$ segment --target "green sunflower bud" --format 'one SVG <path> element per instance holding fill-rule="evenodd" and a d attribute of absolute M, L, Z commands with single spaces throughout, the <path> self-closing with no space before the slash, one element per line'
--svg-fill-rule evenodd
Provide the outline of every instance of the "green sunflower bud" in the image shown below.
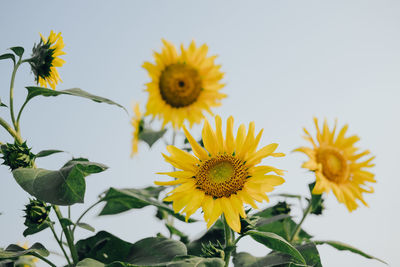
<path fill-rule="evenodd" d="M 222 245 L 217 239 L 217 244 L 214 244 L 210 242 L 207 244 L 202 243 L 202 247 L 201 252 L 202 250 L 202 256 L 206 258 L 215 258 L 215 257 L 224 259 L 225 255 L 225 253 Z"/>
<path fill-rule="evenodd" d="M 30 203 L 25 206 L 26 207 L 25 212 L 25 220 L 24 224 L 29 227 L 31 226 L 38 225 L 42 224 L 48 218 L 51 207 L 44 202 L 39 200 L 31 199 L 30 198 Z"/>
<path fill-rule="evenodd" d="M 260 217 L 256 216 L 248 216 L 245 218 L 240 218 L 241 227 L 241 231 L 240 234 L 243 235 L 248 231 L 253 230 L 255 229 L 258 221 L 259 221 Z"/>
<path fill-rule="evenodd" d="M 289 214 L 291 210 L 290 206 L 287 202 L 283 201 L 284 202 L 279 202 L 273 207 L 272 214 L 275 215 L 285 214 Z"/>
<path fill-rule="evenodd" d="M 3 155 L 2 159 L 4 160 L 3 165 L 9 166 L 11 170 L 17 169 L 17 168 L 21 167 L 25 168 L 29 168 L 33 167 L 34 163 L 35 155 L 29 151 L 32 149 L 27 147 L 26 142 L 19 144 L 18 142 L 14 142 L 14 144 L 10 144 L 8 143 L 4 145 L 1 146 L 1 152 Z"/>

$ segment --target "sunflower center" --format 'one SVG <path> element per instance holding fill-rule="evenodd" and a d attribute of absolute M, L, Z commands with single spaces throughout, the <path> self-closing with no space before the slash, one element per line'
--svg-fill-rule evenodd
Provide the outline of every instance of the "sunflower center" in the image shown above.
<path fill-rule="evenodd" d="M 190 105 L 195 102 L 198 98 L 202 90 L 202 85 L 200 76 L 197 70 L 186 64 L 179 63 L 168 65 L 163 71 L 160 77 L 159 86 L 161 95 L 164 101 L 171 106 L 177 108 L 184 107 Z"/>
<path fill-rule="evenodd" d="M 317 152 L 317 162 L 322 164 L 322 171 L 325 177 L 330 180 L 337 183 L 342 183 L 348 180 L 350 172 L 348 162 L 346 158 L 341 151 L 335 148 L 329 147 L 320 147 Z"/>
<path fill-rule="evenodd" d="M 206 161 L 201 165 L 195 177 L 197 188 L 204 191 L 208 195 L 215 197 L 213 198 L 228 197 L 242 189 L 248 176 L 247 169 L 241 160 L 230 155 L 219 155 Z"/>

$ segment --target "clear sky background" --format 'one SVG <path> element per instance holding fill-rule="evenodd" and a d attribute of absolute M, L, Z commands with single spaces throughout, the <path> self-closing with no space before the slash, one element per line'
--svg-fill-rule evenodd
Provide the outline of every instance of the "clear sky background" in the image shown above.
<path fill-rule="evenodd" d="M 374 171 L 378 183 L 374 185 L 375 193 L 364 197 L 371 207 L 362 207 L 351 213 L 330 194 L 326 202 L 326 211 L 322 217 L 309 217 L 303 227 L 318 239 L 331 239 L 345 242 L 387 261 L 393 266 L 400 266 L 397 243 L 400 237 L 398 195 L 400 184 L 397 169 L 399 164 L 400 64 L 400 1 L 174 1 L 0 1 L 0 54 L 7 52 L 6 48 L 17 45 L 24 46 L 29 53 L 34 43 L 39 41 L 39 31 L 47 36 L 50 30 L 61 31 L 65 41 L 66 63 L 59 71 L 64 82 L 57 86 L 58 90 L 79 87 L 89 92 L 115 100 L 130 109 L 132 101 L 140 101 L 143 108 L 148 98 L 143 86 L 149 79 L 145 70 L 140 67 L 144 61 L 152 61 L 152 52 L 161 48 L 161 37 L 177 45 L 183 42 L 186 46 L 193 38 L 198 44 L 208 43 L 210 54 L 217 54 L 227 85 L 223 90 L 228 96 L 221 107 L 213 110 L 224 118 L 233 115 L 237 124 L 255 121 L 257 129 L 265 128 L 261 144 L 280 143 L 279 151 L 287 153 L 287 157 L 267 161 L 288 171 L 285 184 L 277 188 L 276 193 L 307 193 L 307 184 L 313 181 L 313 175 L 299 167 L 306 157 L 299 153 L 290 153 L 295 147 L 308 144 L 302 138 L 302 127 L 306 126 L 314 133 L 312 117 L 327 118 L 332 125 L 336 117 L 340 125 L 350 123 L 349 133 L 361 136 L 359 147 L 371 150 L 376 157 Z M 129 159 L 131 135 L 130 117 L 120 108 L 68 96 L 62 96 L 55 98 L 39 98 L 32 100 L 22 118 L 22 133 L 35 153 L 44 149 L 60 149 L 70 152 L 39 160 L 37 164 L 42 168 L 56 169 L 63 165 L 72 155 L 86 157 L 93 161 L 104 163 L 110 167 L 106 172 L 88 177 L 85 204 L 74 205 L 72 211 L 74 218 L 97 199 L 97 195 L 109 188 L 144 187 L 152 184 L 158 178 L 155 172 L 169 170 L 170 166 L 162 161 L 161 152 L 165 152 L 165 145 L 160 141 L 150 151 L 145 144 L 140 145 L 138 157 Z M 88 214 L 85 221 L 99 230 L 106 230 L 130 242 L 168 231 L 153 216 L 155 210 L 150 207 L 104 218 L 97 217 L 99 207 Z M 0 246 L 23 241 L 23 209 L 29 197 L 15 182 L 7 167 L 0 166 Z M 327 267 L 384 266 L 378 262 L 325 246 L 319 246 L 322 262 Z M 15 98 L 18 106 L 26 96 L 24 86 L 35 84 L 28 65 L 22 67 L 17 75 Z M 7 102 L 11 63 L 7 61 L 0 61 L 0 98 Z M 239 246 L 239 251 L 249 251 L 258 256 L 265 255 L 269 250 L 249 239 L 243 239 Z M 27 238 L 30 243 L 41 242 L 54 251 L 58 247 L 47 230 Z M 179 224 L 192 238 L 205 231 L 205 223 L 200 222 L 191 225 Z M 12 141 L 5 131 L 0 131 L 0 142 Z M 84 230 L 77 230 L 78 238 L 88 237 L 93 234 Z M 8 118 L 8 110 L 0 109 L 0 116 Z M 62 264 L 62 258 L 53 255 L 52 260 Z M 194 127 L 194 134 L 199 136 L 200 128 Z"/>

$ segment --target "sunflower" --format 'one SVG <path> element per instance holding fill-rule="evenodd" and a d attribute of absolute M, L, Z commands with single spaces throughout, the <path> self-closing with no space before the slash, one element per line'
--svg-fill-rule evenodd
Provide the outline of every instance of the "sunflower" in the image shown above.
<path fill-rule="evenodd" d="M 143 122 L 139 106 L 139 104 L 138 103 L 133 106 L 134 115 L 131 120 L 131 125 L 132 125 L 134 129 L 133 131 L 132 142 L 132 146 L 131 157 L 133 157 L 136 153 L 137 155 L 138 149 L 139 135 L 143 128 Z"/>
<path fill-rule="evenodd" d="M 58 56 L 66 54 L 62 49 L 64 48 L 64 44 L 63 39 L 60 33 L 56 34 L 55 32 L 51 31 L 49 37 L 45 38 L 41 33 L 41 40 L 38 45 L 34 46 L 31 60 L 29 62 L 31 66 L 33 72 L 35 76 L 35 80 L 41 85 L 39 86 L 47 87 L 48 85 L 54 90 L 59 81 L 62 81 L 56 68 L 56 67 L 60 67 L 66 62 Z"/>
<path fill-rule="evenodd" d="M 321 131 L 318 125 L 318 120 L 314 118 L 315 127 L 317 131 L 316 143 L 308 131 L 304 127 L 305 139 L 312 143 L 313 148 L 305 147 L 298 148 L 294 151 L 304 152 L 310 159 L 301 166 L 315 172 L 316 178 L 316 183 L 312 193 L 317 194 L 327 193 L 332 190 L 339 202 L 344 203 L 350 212 L 356 209 L 358 206 L 357 200 L 361 201 L 365 206 L 368 206 L 363 198 L 362 193 L 373 193 L 373 188 L 365 184 L 368 182 L 375 183 L 374 174 L 365 169 L 375 166 L 371 162 L 375 157 L 362 158 L 371 152 L 367 150 L 361 152 L 358 148 L 353 145 L 361 139 L 356 135 L 345 137 L 349 125 L 344 125 L 335 138 L 336 123 L 332 130 L 329 129 L 326 120 L 325 120 Z"/>
<path fill-rule="evenodd" d="M 160 173 L 176 178 L 176 180 L 165 182 L 154 182 L 158 185 L 167 185 L 178 186 L 170 192 L 164 200 L 173 203 L 174 212 L 186 213 L 186 220 L 201 207 L 208 229 L 223 213 L 229 226 L 236 232 L 241 232 L 240 217 L 245 218 L 244 203 L 250 204 L 254 208 L 258 208 L 255 202 L 270 201 L 265 193 L 273 191 L 274 187 L 283 183 L 284 179 L 278 175 L 283 175 L 283 171 L 270 166 L 257 166 L 266 156 L 280 157 L 285 155 L 281 153 L 274 153 L 278 145 L 274 143 L 257 150 L 263 129 L 254 137 L 255 127 L 254 121 L 250 123 L 248 133 L 243 123 L 239 128 L 235 139 L 233 133 L 233 118 L 229 117 L 227 121 L 226 136 L 224 140 L 222 129 L 222 122 L 220 116 L 215 116 L 216 132 L 212 129 L 208 121 L 205 121 L 202 133 L 204 148 L 198 144 L 184 125 L 183 128 L 186 136 L 192 148 L 194 155 L 179 149 L 174 146 L 168 146 L 167 150 L 172 154 L 168 156 L 163 154 L 165 160 L 179 170 L 171 172 Z"/>
<path fill-rule="evenodd" d="M 204 117 L 203 110 L 212 114 L 210 107 L 220 106 L 220 100 L 227 96 L 219 92 L 225 85 L 219 82 L 223 77 L 223 73 L 219 71 L 220 65 L 214 65 L 215 56 L 207 57 L 208 47 L 204 44 L 198 48 L 193 40 L 186 50 L 181 44 L 181 52 L 179 55 L 174 45 L 163 39 L 164 46 L 161 53 L 154 52 L 155 64 L 146 61 L 142 67 L 147 70 L 152 81 L 148 83 L 146 91 L 149 92 L 149 99 L 146 108 L 146 115 L 151 115 L 159 118 L 163 120 L 163 127 L 170 122 L 174 128 L 181 128 L 186 118 L 191 126 L 195 123 L 200 123 Z"/>

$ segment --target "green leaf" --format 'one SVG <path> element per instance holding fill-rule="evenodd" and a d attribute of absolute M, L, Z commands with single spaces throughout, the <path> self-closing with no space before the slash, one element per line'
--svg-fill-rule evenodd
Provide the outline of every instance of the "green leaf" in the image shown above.
<path fill-rule="evenodd" d="M 192 267 L 196 266 L 201 267 L 224 267 L 225 263 L 222 259 L 218 258 L 205 258 L 194 256 L 189 255 L 185 256 L 177 256 L 171 261 L 173 262 L 169 262 L 166 266 L 171 267 Z"/>
<path fill-rule="evenodd" d="M 13 60 L 13 61 L 15 65 L 15 57 L 14 55 L 10 53 L 5 53 L 7 54 L 0 55 L 0 60 L 7 59 L 9 58 Z"/>
<path fill-rule="evenodd" d="M 89 258 L 85 258 L 85 259 L 77 263 L 79 264 L 75 265 L 78 267 L 103 267 L 106 265 L 102 263 L 93 259 Z"/>
<path fill-rule="evenodd" d="M 159 202 L 156 198 L 161 190 L 165 189 L 162 187 L 148 187 L 143 189 L 120 189 L 110 188 L 105 195 L 102 200 L 106 202 L 106 204 L 102 210 L 99 215 L 112 215 L 116 214 L 132 209 L 139 209 L 147 206 L 152 205 L 162 210 L 167 212 L 176 218 L 182 221 L 186 221 L 184 216 L 174 212 L 168 205 Z M 189 218 L 188 222 L 194 222 L 195 220 Z"/>
<path fill-rule="evenodd" d="M 156 131 L 149 129 L 142 129 L 144 130 L 139 133 L 139 140 L 141 140 L 147 143 L 149 146 L 150 147 L 166 133 L 167 129 L 163 129 L 158 131 Z"/>
<path fill-rule="evenodd" d="M 38 225 L 30 225 L 24 230 L 23 235 L 25 237 L 29 235 L 32 235 L 41 231 L 49 227 L 51 222 L 45 221 L 44 222 Z"/>
<path fill-rule="evenodd" d="M 123 108 L 127 113 L 127 110 L 121 105 L 111 100 L 99 96 L 93 95 L 81 89 L 77 88 L 68 89 L 59 91 L 54 90 L 42 87 L 34 87 L 30 86 L 32 87 L 26 87 L 28 91 L 28 93 L 26 101 L 28 101 L 34 97 L 41 95 L 46 97 L 53 96 L 64 95 L 69 95 L 81 97 L 93 100 L 94 101 L 100 103 L 105 103 L 118 106 L 118 107 Z"/>
<path fill-rule="evenodd" d="M 322 267 L 320 257 L 318 251 L 314 243 L 308 243 L 300 246 L 296 246 L 296 249 L 302 254 L 306 261 L 306 265 L 300 264 L 293 259 L 290 255 L 278 252 L 273 252 L 264 257 L 255 257 L 248 253 L 244 252 L 237 253 L 233 258 L 233 262 L 235 266 L 248 267 L 285 267 L 305 266 Z"/>
<path fill-rule="evenodd" d="M 66 218 L 61 218 L 60 221 L 61 224 L 66 227 L 71 225 L 75 225 L 70 219 Z"/>
<path fill-rule="evenodd" d="M 174 240 L 161 237 L 150 237 L 141 240 L 135 243 L 132 248 L 130 255 L 127 262 L 138 265 L 152 265 L 171 261 L 175 256 L 187 255 L 187 250 L 185 245 L 181 242 Z"/>
<path fill-rule="evenodd" d="M 116 261 L 125 261 L 128 257 L 133 245 L 109 233 L 104 231 L 99 231 L 96 235 L 83 240 L 77 241 L 76 246 L 77 250 L 79 259 L 82 260 L 86 258 L 91 258 L 99 261 L 105 263 L 110 263 Z"/>
<path fill-rule="evenodd" d="M 44 157 L 57 153 L 65 152 L 61 150 L 43 150 L 41 151 L 37 154 L 36 153 L 36 158 L 43 157 Z"/>
<path fill-rule="evenodd" d="M 8 246 L 5 250 L 0 248 L 0 259 L 10 259 L 19 257 L 25 255 L 34 255 L 32 256 L 39 255 L 44 257 L 48 257 L 49 253 L 45 247 L 42 244 L 38 243 L 34 243 L 30 248 L 26 249 L 14 244 Z"/>
<path fill-rule="evenodd" d="M 282 237 L 270 232 L 262 232 L 254 230 L 252 230 L 247 232 L 247 235 L 250 235 L 253 239 L 262 244 L 273 250 L 291 255 L 293 258 L 304 264 L 306 263 L 305 260 L 299 251 L 283 238 Z"/>
<path fill-rule="evenodd" d="M 322 245 L 324 244 L 329 245 L 337 249 L 338 250 L 342 250 L 349 251 L 362 256 L 369 259 L 374 259 L 387 265 L 389 264 L 384 261 L 371 255 L 367 254 L 362 251 L 347 244 L 337 241 L 324 240 L 322 241 L 313 241 L 314 243 L 318 245 Z"/>
<path fill-rule="evenodd" d="M 77 242 L 76 246 L 79 258 L 81 260 L 89 258 L 108 264 L 115 262 L 110 266 L 132 266 L 130 264 L 142 266 L 154 265 L 169 262 L 176 256 L 181 255 L 186 255 L 186 248 L 184 244 L 178 241 L 161 237 L 152 237 L 143 239 L 133 244 L 122 240 L 105 231 L 101 231 L 94 236 Z M 115 263 L 117 261 L 129 263 L 128 265 Z M 90 265 L 80 265 L 83 266 L 92 266 Z"/>
<path fill-rule="evenodd" d="M 86 185 L 84 178 L 90 174 L 101 172 L 109 168 L 103 164 L 91 162 L 81 159 L 74 159 L 66 163 L 60 170 L 54 171 L 42 169 L 22 168 L 18 168 L 12 172 L 15 179 L 20 186 L 27 192 L 38 199 L 52 204 L 61 205 L 71 205 L 77 203 L 83 203 Z"/>
<path fill-rule="evenodd" d="M 16 55 L 20 57 L 22 56 L 24 52 L 24 48 L 22 47 L 17 46 L 15 47 L 11 47 L 10 50 L 12 50 Z"/>
<path fill-rule="evenodd" d="M 92 232 L 95 232 L 95 228 L 90 225 L 89 224 L 80 222 L 81 223 L 79 223 L 76 225 L 82 228 Z"/>
<path fill-rule="evenodd" d="M 315 185 L 315 182 L 309 184 L 309 188 L 311 196 L 311 200 L 307 199 L 309 201 L 311 201 L 311 213 L 317 215 L 321 215 L 324 208 L 323 205 L 323 200 L 322 195 L 313 194 L 312 192 Z"/>

